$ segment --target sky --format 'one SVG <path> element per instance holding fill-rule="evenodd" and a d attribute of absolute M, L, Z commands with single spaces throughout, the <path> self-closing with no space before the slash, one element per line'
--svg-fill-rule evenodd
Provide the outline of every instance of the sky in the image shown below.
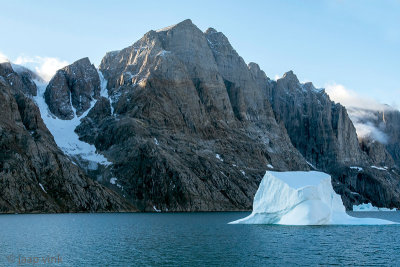
<path fill-rule="evenodd" d="M 237 1 L 233 0 L 207 1 L 179 1 L 175 0 L 163 1 L 77 1 L 73 0 L 65 1 L 10 1 L 0 0 L 0 60 L 5 57 L 12 61 L 35 69 L 48 80 L 55 70 L 84 57 L 88 57 L 97 67 L 107 51 L 119 50 L 132 44 L 150 30 L 154 30 L 168 26 L 189 18 L 202 30 L 212 27 L 225 34 L 233 46 L 246 62 L 257 62 L 270 78 L 275 79 L 282 76 L 286 71 L 293 70 L 301 82 L 312 81 L 316 87 L 326 87 L 329 94 L 335 101 L 352 102 L 362 99 L 361 103 L 384 103 L 400 107 L 400 0 L 357 0 L 347 1 L 343 0 L 273 1 Z"/>

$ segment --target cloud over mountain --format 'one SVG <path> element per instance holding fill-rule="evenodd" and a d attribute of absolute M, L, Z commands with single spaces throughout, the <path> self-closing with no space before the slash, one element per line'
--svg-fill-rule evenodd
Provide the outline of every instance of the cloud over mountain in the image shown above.
<path fill-rule="evenodd" d="M 7 57 L 0 51 L 0 63 L 7 62 L 9 61 Z"/>
<path fill-rule="evenodd" d="M 59 68 L 60 69 L 65 66 L 68 65 L 68 62 L 54 57 L 46 57 L 36 56 L 32 57 L 26 56 L 19 56 L 15 61 L 14 63 L 20 65 L 24 66 L 33 70 L 46 81 L 49 81 L 56 72 Z"/>
<path fill-rule="evenodd" d="M 354 91 L 347 89 L 344 85 L 334 83 L 325 85 L 327 92 L 332 100 L 346 106 L 349 115 L 356 129 L 359 138 L 364 138 L 369 137 L 384 144 L 387 143 L 388 137 L 383 131 L 384 124 L 377 127 L 374 122 L 377 118 L 376 112 L 370 112 L 373 111 L 384 111 L 394 109 L 391 107 L 380 103 L 373 99 L 361 96 Z"/>

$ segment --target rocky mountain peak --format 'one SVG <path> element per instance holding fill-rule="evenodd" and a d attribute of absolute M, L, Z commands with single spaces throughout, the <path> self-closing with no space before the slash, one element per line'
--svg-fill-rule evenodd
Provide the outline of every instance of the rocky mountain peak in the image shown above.
<path fill-rule="evenodd" d="M 309 89 L 315 89 L 315 88 L 312 82 L 306 82 L 302 85 L 306 88 Z"/>
<path fill-rule="evenodd" d="M 175 24 L 155 31 L 158 32 L 162 32 L 166 31 L 183 29 L 188 28 L 194 28 L 198 29 L 196 25 L 195 26 L 191 20 L 192 19 L 187 19 Z"/>
<path fill-rule="evenodd" d="M 64 67 L 64 69 L 69 67 L 70 68 L 81 68 L 85 69 L 86 68 L 90 68 L 91 64 L 92 65 L 88 57 L 83 57 L 85 58 L 82 58 L 76 61 L 72 64 L 68 66 Z"/>
<path fill-rule="evenodd" d="M 218 31 L 213 28 L 208 28 L 205 32 L 206 37 L 211 48 L 216 48 L 217 50 L 219 46 L 220 48 L 218 49 L 225 48 L 228 50 L 234 50 L 230 43 L 228 39 L 223 33 Z"/>
<path fill-rule="evenodd" d="M 9 62 L 0 63 L 0 77 L 2 75 L 14 92 L 21 91 L 21 92 L 30 96 L 36 96 L 37 90 L 36 84 L 32 81 L 33 77 L 39 80 L 41 79 L 31 71 L 23 67 L 13 64 Z"/>
<path fill-rule="evenodd" d="M 0 63 L 0 76 L 6 77 L 9 74 L 13 72 L 13 70 L 10 62 L 4 62 Z"/>
<path fill-rule="evenodd" d="M 262 78 L 264 81 L 262 82 L 268 82 L 268 80 L 270 80 L 267 76 L 263 70 L 262 71 L 260 67 L 257 63 L 251 62 L 248 65 L 248 67 L 253 76 L 258 78 Z"/>
<path fill-rule="evenodd" d="M 297 77 L 291 69 L 290 71 L 286 72 L 281 79 L 283 79 L 296 82 L 297 83 L 299 83 L 299 81 Z"/>
<path fill-rule="evenodd" d="M 223 79 L 220 75 L 214 57 L 204 33 L 188 19 L 178 24 L 155 31 L 148 32 L 138 41 L 131 46 L 114 53 L 108 54 L 103 58 L 100 69 L 108 81 L 108 88 L 111 94 L 126 94 L 128 88 L 139 87 L 143 88 L 147 87 L 162 86 L 164 90 L 169 87 L 169 94 L 175 94 L 185 85 L 185 92 L 180 93 L 184 97 L 190 96 L 195 103 L 189 107 L 198 111 L 200 118 L 192 118 L 196 121 L 201 118 L 203 113 L 207 113 L 216 118 L 229 122 L 233 121 L 233 113 Z M 178 81 L 181 84 L 177 84 L 173 87 L 163 86 L 161 81 L 165 84 Z M 178 96 L 174 101 L 185 103 L 189 100 L 178 100 Z M 190 125 L 198 124 L 187 118 Z M 123 107 L 115 109 L 118 113 Z M 143 92 L 150 93 L 149 89 Z"/>
<path fill-rule="evenodd" d="M 95 67 L 87 57 L 79 60 L 70 65 L 67 66 L 58 71 L 49 83 L 44 94 L 46 102 L 48 105 L 51 112 L 56 116 L 62 119 L 72 119 L 75 115 L 74 109 L 76 111 L 76 115 L 79 116 L 84 112 L 89 109 L 91 101 L 98 98 L 100 95 L 100 81 L 99 76 Z"/>

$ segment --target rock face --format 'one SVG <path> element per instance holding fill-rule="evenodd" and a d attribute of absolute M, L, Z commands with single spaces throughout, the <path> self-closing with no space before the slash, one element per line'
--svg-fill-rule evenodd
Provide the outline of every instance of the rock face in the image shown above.
<path fill-rule="evenodd" d="M 317 89 L 310 83 L 300 84 L 297 78 L 292 71 L 284 74 L 282 78 L 278 79 L 272 91 L 271 97 L 273 108 L 276 114 L 277 120 L 284 123 L 293 144 L 305 157 L 307 160 L 319 169 L 326 170 L 338 164 L 350 166 L 365 161 L 366 157 L 362 152 L 359 146 L 355 129 L 344 107 L 331 101 L 323 89 Z"/>
<path fill-rule="evenodd" d="M 301 84 L 291 70 L 275 83 L 269 83 L 264 78 L 272 105 L 278 122 L 284 123 L 292 143 L 310 163 L 317 169 L 332 174 L 333 185 L 335 190 L 342 195 L 343 201 L 347 208 L 351 209 L 353 203 L 371 202 L 380 207 L 396 207 L 400 205 L 399 184 L 400 177 L 392 158 L 383 145 L 378 142 L 370 140 L 365 140 L 359 144 L 355 128 L 344 107 L 331 101 L 323 89 L 317 89 L 310 83 Z M 378 169 L 370 166 L 387 166 L 387 169 Z M 265 76 L 261 73 L 261 77 Z"/>
<path fill-rule="evenodd" d="M 382 115 L 381 117 L 383 122 L 385 126 L 385 132 L 388 136 L 389 138 L 387 143 L 386 146 L 387 151 L 390 153 L 396 164 L 400 169 L 400 112 L 397 110 L 392 110 L 390 111 L 386 111 L 384 114 L 382 111 Z"/>
<path fill-rule="evenodd" d="M 90 102 L 94 99 L 100 98 L 100 80 L 96 69 L 93 64 L 91 64 L 88 58 L 83 58 L 64 68 L 58 71 L 49 83 L 44 94 L 46 102 L 48 105 L 51 112 L 58 117 L 62 119 L 72 119 L 75 115 L 79 116 L 84 112 L 90 108 Z"/>
<path fill-rule="evenodd" d="M 9 63 L 2 63 L 0 67 L 0 104 L 2 112 L 0 120 L 0 213 L 62 212 L 127 211 L 135 210 L 129 203 L 112 191 L 91 180 L 58 149 L 51 134 L 42 121 L 39 110 L 31 97 L 36 91 L 36 87 L 32 80 L 25 79 L 23 75 L 13 71 Z"/>
<path fill-rule="evenodd" d="M 174 26 L 157 31 L 150 31 L 134 44 L 120 51 L 107 53 L 99 68 L 108 82 L 107 87 L 112 106 L 111 112 L 106 100 L 98 102 L 76 130 L 84 141 L 92 143 L 113 162 L 113 173 L 127 197 L 141 210 L 153 211 L 157 209 L 173 211 L 228 210 L 247 210 L 251 208 L 253 198 L 266 168 L 274 168 L 284 170 L 305 169 L 309 168 L 302 156 L 291 144 L 283 125 L 277 124 L 268 100 L 263 98 L 263 90 L 254 78 L 249 68 L 230 45 L 225 36 L 210 29 L 204 34 L 189 19 Z M 224 45 L 219 45 L 224 40 Z"/>
<path fill-rule="evenodd" d="M 374 166 L 395 167 L 396 165 L 392 157 L 385 147 L 385 145 L 377 141 L 370 138 L 362 138 L 358 139 L 360 140 L 361 149 L 366 152 L 369 157 L 374 165 Z"/>
<path fill-rule="evenodd" d="M 41 80 L 41 78 L 31 71 L 21 66 L 15 65 L 13 67 L 11 63 L 5 62 L 6 63 L 1 63 L 0 74 L 3 78 L 7 80 L 8 85 L 15 91 L 20 91 L 24 93 L 29 95 L 36 96 L 37 92 L 37 88 L 35 84 L 32 79 Z M 14 70 L 15 67 L 15 72 Z"/>

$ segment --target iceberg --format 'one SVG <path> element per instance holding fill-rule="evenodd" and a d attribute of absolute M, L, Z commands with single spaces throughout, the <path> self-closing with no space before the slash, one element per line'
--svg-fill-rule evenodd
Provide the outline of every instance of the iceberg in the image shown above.
<path fill-rule="evenodd" d="M 341 198 L 333 189 L 330 175 L 322 172 L 312 171 L 307 172 L 303 171 L 283 172 L 267 171 L 260 184 L 255 196 L 253 203 L 253 211 L 249 216 L 230 223 L 231 224 L 269 224 L 292 225 L 324 225 L 333 224 L 356 225 L 369 225 L 394 224 L 394 222 L 372 218 L 358 218 L 352 217 L 347 214 Z"/>
<path fill-rule="evenodd" d="M 373 206 L 371 203 L 362 203 L 364 204 L 354 205 L 353 206 L 353 211 L 361 211 L 359 212 L 366 211 L 397 211 L 397 209 L 395 208 L 391 209 L 387 208 L 381 208 Z"/>

